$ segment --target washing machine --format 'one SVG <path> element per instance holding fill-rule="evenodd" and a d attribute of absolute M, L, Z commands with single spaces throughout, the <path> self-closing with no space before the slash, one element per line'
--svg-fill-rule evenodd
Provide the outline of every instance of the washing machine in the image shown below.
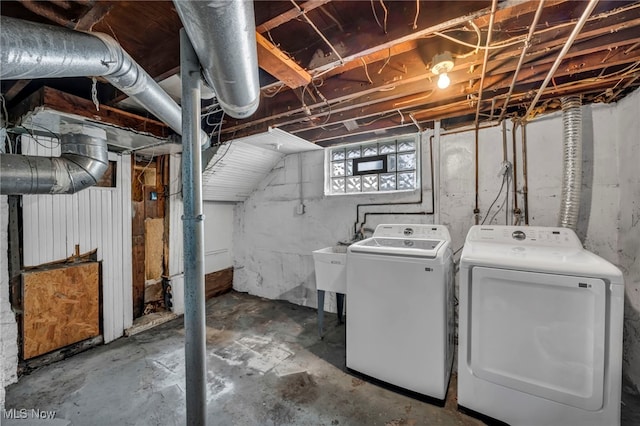
<path fill-rule="evenodd" d="M 350 245 L 347 254 L 347 296 L 346 365 L 351 371 L 399 388 L 424 399 L 445 400 L 452 365 L 453 349 L 453 276 L 454 272 L 449 232 L 446 227 L 439 225 L 423 225 L 382 224 L 377 226 L 372 237 Z"/>
<path fill-rule="evenodd" d="M 516 426 L 614 426 L 620 423 L 621 374 L 624 286 L 622 274 L 614 265 L 586 250 L 572 230 L 563 228 L 498 226 L 474 226 L 469 231 L 461 257 L 459 277 L 458 407 Z"/>

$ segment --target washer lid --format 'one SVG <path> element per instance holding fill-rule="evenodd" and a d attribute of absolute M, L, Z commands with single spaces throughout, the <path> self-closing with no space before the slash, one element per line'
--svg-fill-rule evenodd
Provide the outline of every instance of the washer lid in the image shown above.
<path fill-rule="evenodd" d="M 434 258 L 437 256 L 439 249 L 445 245 L 446 241 L 440 240 L 430 240 L 410 238 L 383 238 L 374 237 L 352 244 L 349 248 L 349 252 L 394 255 L 428 258 Z"/>

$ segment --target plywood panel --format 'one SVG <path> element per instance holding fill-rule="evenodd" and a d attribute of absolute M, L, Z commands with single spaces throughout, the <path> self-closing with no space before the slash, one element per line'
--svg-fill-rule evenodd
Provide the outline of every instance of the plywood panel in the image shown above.
<path fill-rule="evenodd" d="M 108 289 L 105 302 L 110 308 L 104 311 L 104 341 L 108 342 L 121 336 L 127 322 L 129 327 L 132 321 L 131 218 L 131 155 L 118 155 L 109 152 L 109 160 L 117 163 L 117 188 L 90 188 L 71 195 L 23 195 L 23 232 L 24 266 L 35 266 L 65 258 L 74 252 L 76 243 L 80 245 L 80 252 L 86 252 L 98 249 L 98 259 L 104 261 L 102 281 Z M 30 135 L 23 135 L 23 152 L 34 155 L 58 156 L 60 152 L 59 143 L 49 138 L 38 138 L 37 143 Z M 123 306 L 129 307 L 125 313 Z"/>
<path fill-rule="evenodd" d="M 25 360 L 100 334 L 99 325 L 99 262 L 91 262 L 82 264 L 42 271 L 27 272 L 23 274 L 23 354 Z"/>
<path fill-rule="evenodd" d="M 163 255 L 164 219 L 145 219 L 145 280 L 156 280 L 161 278 L 163 274 Z"/>

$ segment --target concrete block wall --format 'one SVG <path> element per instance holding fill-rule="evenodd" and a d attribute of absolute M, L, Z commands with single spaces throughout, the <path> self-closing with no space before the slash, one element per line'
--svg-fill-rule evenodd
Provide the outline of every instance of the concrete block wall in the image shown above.
<path fill-rule="evenodd" d="M 17 364 L 18 360 L 17 333 L 17 326 L 14 313 L 11 308 L 9 298 L 8 250 L 8 211 L 7 196 L 0 196 L 0 414 L 4 408 L 6 386 L 17 381 Z"/>
<path fill-rule="evenodd" d="M 303 305 L 316 306 L 314 269 L 311 251 L 349 238 L 353 233 L 356 205 L 360 203 L 415 200 L 415 195 L 342 196 L 327 197 L 323 195 L 324 156 L 320 151 L 285 157 L 247 200 L 237 205 L 234 214 L 234 288 L 264 297 L 287 300 Z M 637 171 L 640 163 L 640 90 L 618 104 L 583 106 L 583 192 L 577 232 L 586 248 L 615 264 L 624 272 L 626 288 L 624 362 L 625 385 L 630 390 L 640 390 L 640 246 L 640 175 Z M 439 166 L 439 221 L 450 228 L 454 249 L 462 246 L 468 229 L 474 222 L 473 211 L 475 198 L 474 131 L 442 135 L 434 150 Z M 540 117 L 527 125 L 529 214 L 529 224 L 542 226 L 557 226 L 560 206 L 562 167 L 562 123 L 561 112 Z M 498 193 L 502 179 L 498 174 L 503 158 L 503 130 L 499 126 L 480 131 L 479 140 L 479 202 L 482 218 Z M 518 205 L 523 208 L 522 181 L 521 130 L 516 128 L 516 151 L 514 156 L 512 138 L 514 131 L 510 123 L 506 126 L 508 160 L 517 164 Z M 374 216 L 377 223 L 367 224 L 370 228 L 381 222 L 432 223 L 434 216 L 389 216 Z M 303 186 L 305 214 L 296 216 L 300 180 Z M 491 223 L 505 224 L 503 209 Z M 430 188 L 424 188 L 424 199 L 430 201 Z M 302 161 L 303 177 L 299 177 L 298 161 Z M 494 206 L 486 224 L 496 211 Z M 380 209 L 397 210 L 392 206 Z"/>

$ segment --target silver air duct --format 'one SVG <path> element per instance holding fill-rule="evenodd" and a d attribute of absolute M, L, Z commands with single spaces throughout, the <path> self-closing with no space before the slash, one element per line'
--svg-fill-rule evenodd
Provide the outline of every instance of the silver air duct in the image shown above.
<path fill-rule="evenodd" d="M 581 98 L 578 96 L 569 96 L 561 99 L 563 123 L 563 173 L 561 203 L 559 226 L 570 228 L 575 230 L 577 225 L 579 213 L 582 178 L 582 125 Z"/>
<path fill-rule="evenodd" d="M 116 41 L 106 34 L 80 32 L 61 27 L 46 25 L 3 16 L 0 19 L 0 79 L 26 79 L 95 76 L 102 76 L 120 90 L 128 95 L 180 135 L 182 131 L 181 110 L 176 103 L 121 47 Z M 207 137 L 203 134 L 202 143 L 207 142 Z"/>
<path fill-rule="evenodd" d="M 239 119 L 252 115 L 258 107 L 260 96 L 253 1 L 241 0 L 210 0 L 206 1 L 190 0 L 174 0 L 174 4 L 201 64 L 206 82 L 215 90 L 218 101 L 226 114 Z"/>
<path fill-rule="evenodd" d="M 96 127 L 81 125 L 63 125 L 60 129 L 62 133 L 60 142 L 61 148 L 61 156 L 56 158 L 8 154 L 0 155 L 0 194 L 6 195 L 33 194 L 71 194 L 96 184 L 107 169 L 108 164 L 107 139 L 105 130 Z"/>

